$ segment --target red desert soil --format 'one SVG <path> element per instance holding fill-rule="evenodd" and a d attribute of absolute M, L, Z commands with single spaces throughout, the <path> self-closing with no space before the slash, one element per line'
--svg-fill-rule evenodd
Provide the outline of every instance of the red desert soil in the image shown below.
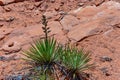
<path fill-rule="evenodd" d="M 22 55 L 22 51 L 20 50 L 25 50 L 29 48 L 29 43 L 30 43 L 34 40 L 40 37 L 42 38 L 43 37 L 43 33 L 41 28 L 42 26 L 41 22 L 41 18 L 42 14 L 46 15 L 49 21 L 49 23 L 48 24 L 52 31 L 50 35 L 54 36 L 61 44 L 65 44 L 68 42 L 75 44 L 80 48 L 84 48 L 85 50 L 90 52 L 92 56 L 92 62 L 97 66 L 92 70 L 86 72 L 91 75 L 90 76 L 89 80 L 120 80 L 120 64 L 119 60 L 120 56 L 120 4 L 120 0 L 116 0 L 112 1 L 108 0 L 0 0 L 0 80 L 4 80 L 6 76 L 7 77 L 10 76 L 25 75 L 29 73 L 28 66 L 25 61 L 21 60 Z"/>

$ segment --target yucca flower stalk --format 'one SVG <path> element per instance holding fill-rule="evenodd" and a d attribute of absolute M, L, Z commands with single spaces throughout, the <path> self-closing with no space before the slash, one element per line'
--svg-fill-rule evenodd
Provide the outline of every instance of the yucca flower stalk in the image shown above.
<path fill-rule="evenodd" d="M 89 64 L 90 59 L 91 61 L 90 54 L 89 53 L 85 53 L 83 50 L 79 50 L 75 47 L 66 46 L 66 49 L 65 47 L 63 54 L 62 52 L 61 60 L 62 58 L 62 63 L 65 67 L 67 69 L 67 73 L 66 78 L 69 78 L 69 80 L 83 80 L 82 77 L 79 76 L 83 71 L 88 69 L 93 66 L 91 65 L 93 64 Z"/>

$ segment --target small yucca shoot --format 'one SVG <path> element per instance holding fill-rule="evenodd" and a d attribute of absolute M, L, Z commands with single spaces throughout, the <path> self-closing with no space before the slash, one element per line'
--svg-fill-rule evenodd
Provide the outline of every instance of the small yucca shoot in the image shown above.
<path fill-rule="evenodd" d="M 90 68 L 91 66 L 92 68 L 92 64 L 89 64 L 89 62 L 91 59 L 90 58 L 90 54 L 88 53 L 84 53 L 84 51 L 82 50 L 78 50 L 78 49 L 74 47 L 75 48 L 67 46 L 64 51 L 61 57 L 63 65 L 67 68 L 68 71 L 67 76 L 70 80 L 83 80 L 79 78 L 82 78 L 79 76 L 80 74 L 81 73 L 85 70 Z"/>
<path fill-rule="evenodd" d="M 52 71 L 55 63 L 56 62 L 57 62 L 59 58 L 59 54 L 61 53 L 62 49 L 57 43 L 55 39 L 53 38 L 48 37 L 48 33 L 50 32 L 50 28 L 48 27 L 47 26 L 48 21 L 47 21 L 45 16 L 43 15 L 42 23 L 44 26 L 42 27 L 43 31 L 45 34 L 45 38 L 41 40 L 37 40 L 33 42 L 35 43 L 31 44 L 31 48 L 29 50 L 25 51 L 24 50 L 24 55 L 28 58 L 26 59 L 36 64 L 38 65 L 36 66 L 41 66 L 44 71 L 45 72 L 49 70 L 50 70 L 51 73 L 51 69 Z"/>
<path fill-rule="evenodd" d="M 35 78 L 31 78 L 31 80 L 56 80 L 54 78 L 44 73 L 43 73 L 39 75 L 34 77 Z"/>

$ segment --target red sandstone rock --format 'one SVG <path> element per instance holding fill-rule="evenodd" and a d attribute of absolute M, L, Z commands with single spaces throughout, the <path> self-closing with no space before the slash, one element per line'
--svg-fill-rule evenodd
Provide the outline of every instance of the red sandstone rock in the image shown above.
<path fill-rule="evenodd" d="M 59 22 L 61 23 L 64 30 L 71 30 L 71 28 L 78 24 L 79 24 L 79 20 L 75 17 L 71 15 L 68 15 L 64 16 L 64 18 Z"/>
<path fill-rule="evenodd" d="M 16 0 L 0 0 L 0 2 L 3 4 L 0 4 L 1 5 L 10 4 L 8 3 L 12 3 Z"/>
<path fill-rule="evenodd" d="M 16 2 L 25 1 L 23 0 L 0 0 L 0 5 L 4 5 Z"/>
<path fill-rule="evenodd" d="M 0 31 L 0 33 L 6 35 L 11 33 L 13 29 L 11 28 L 1 28 Z"/>
<path fill-rule="evenodd" d="M 43 37 L 43 32 L 41 28 L 42 27 L 41 22 L 41 15 L 44 14 L 44 10 L 46 14 L 46 15 L 52 17 L 49 21 L 48 25 L 51 29 L 51 31 L 50 35 L 53 35 L 57 40 L 59 42 L 63 44 L 67 43 L 69 41 L 74 42 L 78 45 L 77 46 L 91 52 L 93 54 L 91 55 L 92 61 L 98 66 L 91 71 L 87 71 L 87 73 L 91 73 L 92 76 L 89 77 L 93 80 L 95 79 L 98 80 L 119 80 L 120 70 L 119 56 L 120 48 L 120 26 L 119 28 L 120 20 L 120 3 L 119 3 L 112 1 L 106 2 L 101 4 L 102 0 L 90 0 L 92 1 L 86 0 L 58 0 L 53 3 L 49 2 L 42 2 L 42 0 L 35 0 L 39 2 L 30 1 L 26 1 L 18 3 L 14 3 L 18 1 L 24 1 L 22 0 L 13 1 L 11 0 L 0 0 L 0 5 L 4 5 L 5 6 L 0 6 L 0 46 L 0 56 L 6 55 L 3 53 L 10 53 L 6 56 L 15 55 L 13 54 L 9 54 L 16 52 L 16 56 L 18 56 L 15 60 L 11 59 L 8 61 L 0 61 L 0 79 L 2 79 L 6 76 L 3 75 L 23 74 L 27 74 L 28 70 L 27 72 L 24 67 L 25 67 L 26 63 L 22 63 L 24 62 L 19 59 L 24 56 L 22 55 L 21 54 L 21 49 L 28 49 L 33 40 Z M 111 62 L 102 62 L 98 59 L 103 56 L 108 56 L 113 59 L 112 60 Z M 62 19 L 60 22 L 56 21 L 54 21 L 54 15 L 56 18 L 56 15 L 57 14 L 52 13 L 55 8 L 56 12 L 62 14 L 57 16 L 59 16 L 61 20 Z M 110 76 L 106 76 L 102 73 L 100 69 L 106 67 L 107 67 L 108 71 L 111 75 Z M 84 3 L 84 7 L 81 6 L 80 8 L 76 9 L 79 2 L 80 3 L 82 2 Z M 89 6 L 85 7 L 87 4 L 92 5 L 98 5 L 96 6 Z M 14 17 L 14 20 L 11 21 L 10 17 Z M 43 12 L 39 11 L 42 10 L 42 6 L 44 6 L 43 8 Z M 65 31 L 64 29 L 70 30 L 68 31 L 70 32 Z M 47 13 L 52 12 L 49 14 Z M 68 15 L 65 14 L 68 13 Z"/>
<path fill-rule="evenodd" d="M 47 19 L 50 19 L 57 15 L 58 13 L 54 11 L 50 12 L 46 12 L 42 15 L 45 15 Z"/>
<path fill-rule="evenodd" d="M 5 36 L 5 35 L 1 34 L 0 36 L 0 40 L 1 40 L 6 37 Z"/>
<path fill-rule="evenodd" d="M 2 46 L 2 50 L 5 51 L 6 54 L 14 53 L 15 52 L 19 52 L 21 50 L 21 46 L 20 46 L 19 42 L 11 40 L 10 40 Z"/>

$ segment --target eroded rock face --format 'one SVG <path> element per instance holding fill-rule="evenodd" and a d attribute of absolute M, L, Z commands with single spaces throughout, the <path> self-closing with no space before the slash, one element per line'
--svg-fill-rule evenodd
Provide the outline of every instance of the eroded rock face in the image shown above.
<path fill-rule="evenodd" d="M 95 28 L 96 29 L 101 25 L 97 24 L 96 25 L 97 21 L 94 21 L 83 25 L 79 24 L 80 25 L 74 26 L 74 28 L 68 33 L 68 37 L 72 40 L 79 41 L 86 37 L 91 36 L 89 35 L 99 34 L 100 32 L 98 28 L 98 31 L 95 32 Z M 92 25 L 92 27 L 90 26 L 88 25 Z M 94 25 L 93 26 L 93 24 L 94 24 Z"/>
<path fill-rule="evenodd" d="M 68 37 L 73 40 L 78 41 L 82 40 L 83 38 L 97 34 L 99 34 L 107 31 L 108 30 L 112 29 L 115 24 L 119 24 L 120 22 L 120 17 L 119 13 L 120 15 L 119 6 L 120 4 L 119 3 L 115 3 L 111 1 L 110 2 L 104 3 L 104 4 L 100 6 L 95 8 L 91 6 L 91 7 L 86 8 L 82 9 L 77 12 L 76 13 L 78 18 L 81 18 L 81 23 L 80 21 L 79 25 L 74 26 L 68 34 Z M 111 6 L 112 2 L 113 3 L 117 5 L 113 5 Z M 113 8 L 114 6 L 114 10 Z"/>

